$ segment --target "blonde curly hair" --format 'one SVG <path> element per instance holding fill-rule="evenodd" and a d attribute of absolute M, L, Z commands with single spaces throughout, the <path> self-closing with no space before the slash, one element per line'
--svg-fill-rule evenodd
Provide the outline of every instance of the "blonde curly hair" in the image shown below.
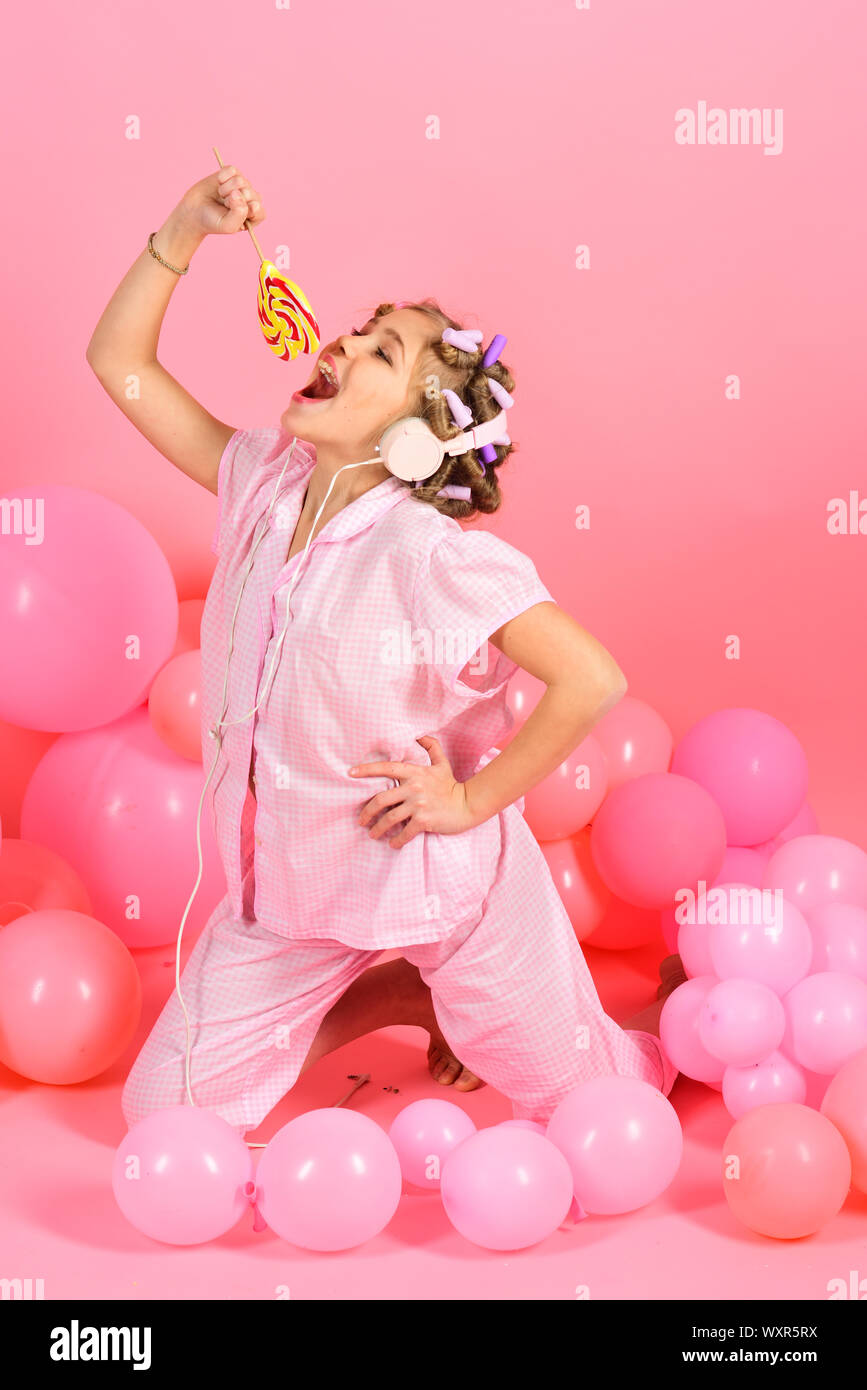
<path fill-rule="evenodd" d="M 437 437 L 445 441 L 463 432 L 454 422 L 443 389 L 451 389 L 471 411 L 474 425 L 492 419 L 501 410 L 488 387 L 488 379 L 493 378 L 510 394 L 514 388 L 514 379 L 502 360 L 483 368 L 484 344 L 470 354 L 440 339 L 446 326 L 459 330 L 464 327 L 446 314 L 433 298 L 418 302 L 400 301 L 400 308 L 413 308 L 431 319 L 431 339 L 419 355 L 414 373 L 407 413 L 424 419 Z M 493 513 L 500 507 L 502 499 L 496 472 L 514 450 L 514 444 L 493 446 L 497 456 L 495 462 L 483 464 L 475 448 L 456 456 L 446 456 L 435 475 L 416 486 L 406 484 L 415 498 L 460 521 L 478 513 Z M 447 484 L 469 487 L 471 499 L 436 496 Z M 397 304 L 381 303 L 372 317 L 377 319 L 396 310 Z"/>

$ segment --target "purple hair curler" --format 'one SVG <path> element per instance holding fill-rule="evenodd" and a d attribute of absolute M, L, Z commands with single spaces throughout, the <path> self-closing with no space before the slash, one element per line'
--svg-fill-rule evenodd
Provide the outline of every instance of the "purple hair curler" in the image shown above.
<path fill-rule="evenodd" d="M 485 367 L 492 365 L 498 360 L 507 342 L 507 338 L 500 334 L 496 334 L 485 352 L 482 361 L 482 366 Z"/>

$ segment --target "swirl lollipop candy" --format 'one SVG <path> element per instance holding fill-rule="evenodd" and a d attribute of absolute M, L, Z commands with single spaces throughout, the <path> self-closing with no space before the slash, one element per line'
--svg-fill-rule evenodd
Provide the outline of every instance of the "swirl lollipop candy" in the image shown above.
<path fill-rule="evenodd" d="M 270 348 L 282 360 L 292 360 L 301 352 L 313 352 L 318 348 L 320 341 L 320 330 L 309 301 L 296 283 L 281 275 L 274 263 L 267 259 L 262 259 L 259 270 L 258 315 L 261 329 Z"/>
<path fill-rule="evenodd" d="M 263 335 L 269 347 L 283 361 L 293 360 L 299 353 L 315 352 L 320 343 L 320 329 L 309 301 L 297 284 L 280 273 L 275 264 L 264 256 L 252 228 L 246 221 L 244 225 L 249 233 L 260 259 L 258 291 L 258 318 Z M 221 168 L 223 162 L 215 145 L 213 151 Z"/>

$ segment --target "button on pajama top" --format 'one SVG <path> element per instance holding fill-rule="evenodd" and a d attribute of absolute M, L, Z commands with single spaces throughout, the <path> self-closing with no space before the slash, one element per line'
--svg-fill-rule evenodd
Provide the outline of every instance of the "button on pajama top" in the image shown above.
<path fill-rule="evenodd" d="M 258 1124 L 295 1081 L 324 1014 L 383 950 L 398 948 L 429 984 L 439 1025 L 459 1060 L 510 1098 L 516 1117 L 546 1119 L 566 1092 L 592 1076 L 612 1072 L 638 1076 L 668 1093 L 677 1073 L 652 1034 L 625 1031 L 606 1015 L 541 851 L 523 818 L 521 799 L 479 825 L 457 834 L 419 833 L 397 851 L 357 823 L 364 803 L 394 782 L 386 777 L 351 777 L 349 767 L 381 759 L 430 764 L 417 738 L 434 734 L 461 782 L 488 762 L 513 724 L 505 688 L 518 667 L 486 639 L 509 619 L 552 597 L 527 556 L 489 532 L 469 530 L 412 496 L 408 484 L 389 476 L 318 527 L 308 550 L 285 560 L 315 462 L 315 450 L 277 427 L 235 431 L 219 463 L 215 569 L 202 618 L 202 738 L 205 775 L 217 750 L 210 730 L 221 716 L 228 663 L 222 744 L 204 807 L 212 813 L 228 889 L 194 946 L 180 983 L 193 1027 L 191 1083 L 195 1101 L 215 1108 L 242 1133 Z M 184 1102 L 185 1030 L 174 990 L 129 1075 L 122 1103 L 129 1124 L 154 1108 Z M 288 622 L 271 681 L 272 659 Z"/>

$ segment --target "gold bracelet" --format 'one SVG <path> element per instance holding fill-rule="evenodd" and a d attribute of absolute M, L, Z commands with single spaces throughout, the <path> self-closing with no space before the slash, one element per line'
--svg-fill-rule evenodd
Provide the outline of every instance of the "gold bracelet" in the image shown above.
<path fill-rule="evenodd" d="M 178 275 L 182 275 L 186 274 L 189 268 L 189 263 L 184 269 L 180 269 L 172 265 L 162 258 L 153 245 L 153 238 L 156 233 L 152 232 L 148 239 L 148 249 L 151 255 L 161 264 Z"/>

